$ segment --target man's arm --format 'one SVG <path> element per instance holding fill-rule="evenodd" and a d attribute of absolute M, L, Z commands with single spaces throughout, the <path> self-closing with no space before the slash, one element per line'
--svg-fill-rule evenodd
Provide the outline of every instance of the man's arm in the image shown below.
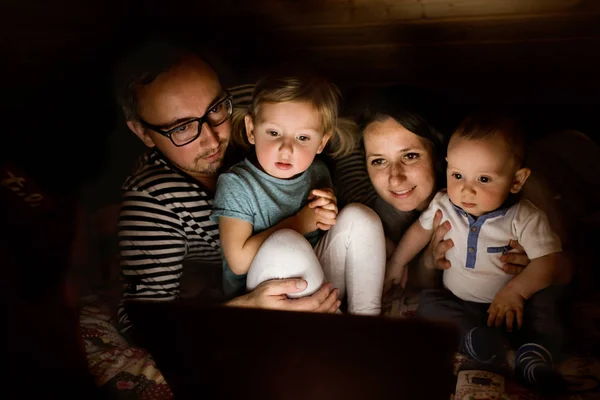
<path fill-rule="evenodd" d="M 165 301 L 175 300 L 178 296 L 180 291 L 180 279 L 186 248 L 186 240 L 177 216 L 146 193 L 133 191 L 125 192 L 120 212 L 118 226 L 118 234 L 119 256 L 123 286 L 122 300 L 142 300 Z M 122 330 L 126 330 L 130 325 L 123 307 L 119 308 L 119 324 Z"/>
<path fill-rule="evenodd" d="M 544 289 L 553 284 L 565 284 L 570 281 L 571 271 L 570 265 L 564 256 L 562 252 L 555 252 L 532 260 L 525 269 L 496 294 L 488 310 L 488 326 L 493 326 L 500 327 L 505 321 L 508 331 L 512 331 L 515 318 L 519 329 L 523 323 L 523 310 L 525 301 L 539 291 Z"/>
<path fill-rule="evenodd" d="M 526 300 L 539 291 L 544 289 L 553 284 L 566 284 L 571 280 L 570 264 L 562 252 L 556 252 L 532 260 L 522 272 L 516 276 L 507 284 L 506 289 L 514 291 L 518 293 Z"/>

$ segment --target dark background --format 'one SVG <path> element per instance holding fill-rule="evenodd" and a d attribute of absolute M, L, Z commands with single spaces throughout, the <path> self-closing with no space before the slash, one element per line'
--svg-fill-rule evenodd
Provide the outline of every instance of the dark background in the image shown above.
<path fill-rule="evenodd" d="M 262 68 L 286 61 L 309 63 L 342 87 L 349 105 L 370 87 L 391 84 L 412 85 L 419 89 L 442 129 L 450 129 L 473 104 L 506 104 L 524 117 L 533 136 L 564 128 L 580 129 L 597 141 L 600 124 L 596 118 L 600 89 L 600 8 L 594 0 L 522 0 L 523 8 L 506 9 L 496 0 L 490 0 L 487 9 L 481 1 L 403 0 L 337 0 L 161 1 L 76 1 L 6 0 L 1 8 L 3 83 L 1 102 L 3 129 L 1 157 L 14 159 L 44 184 L 55 190 L 72 191 L 106 173 L 119 158 L 128 159 L 126 152 L 138 146 L 133 135 L 125 131 L 112 95 L 110 76 L 113 63 L 124 51 L 148 36 L 159 33 L 186 39 L 192 44 L 206 46 L 219 56 L 219 68 L 225 85 L 254 82 Z"/>
<path fill-rule="evenodd" d="M 3 269 L 3 313 L 8 315 L 11 371 L 23 382 L 22 391 L 37 390 L 50 395 L 52 385 L 69 375 L 75 383 L 80 376 L 82 392 L 94 387 L 77 334 L 78 319 L 75 295 L 59 283 L 69 260 L 71 240 L 75 235 L 76 207 L 85 207 L 90 212 L 107 204 L 118 204 L 119 188 L 141 146 L 138 139 L 125 128 L 111 89 L 111 74 L 115 61 L 132 46 L 157 33 L 183 38 L 197 46 L 205 45 L 215 55 L 224 86 L 253 82 L 263 68 L 286 62 L 308 63 L 338 84 L 346 96 L 345 109 L 352 109 L 362 94 L 379 85 L 401 85 L 412 88 L 407 95 L 416 92 L 440 129 L 449 131 L 471 107 L 483 104 L 507 105 L 522 117 L 533 137 L 566 128 L 578 129 L 599 142 L 598 110 L 600 87 L 600 0 L 293 0 L 150 1 L 118 0 L 3 0 L 0 10 L 2 89 L 0 93 L 0 167 L 10 160 L 36 183 L 32 187 L 48 196 L 50 211 L 43 215 L 12 207 L 0 196 L 1 218 L 10 224 L 0 226 L 0 257 Z M 47 366 L 32 386 L 33 365 Z M 40 326 L 45 327 L 44 340 L 40 340 Z M 56 393 L 66 394 L 64 385 Z"/>

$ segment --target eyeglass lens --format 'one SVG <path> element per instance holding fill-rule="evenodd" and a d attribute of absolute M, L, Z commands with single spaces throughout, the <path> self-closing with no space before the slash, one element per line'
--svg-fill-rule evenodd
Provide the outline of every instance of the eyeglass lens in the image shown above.
<path fill-rule="evenodd" d="M 171 137 L 175 144 L 180 145 L 184 145 L 198 137 L 202 127 L 200 121 L 196 120 L 178 127 L 171 135 Z M 205 119 L 211 126 L 215 127 L 223 123 L 231 114 L 232 108 L 232 104 L 230 99 L 226 99 L 226 100 L 216 105 L 207 112 Z"/>

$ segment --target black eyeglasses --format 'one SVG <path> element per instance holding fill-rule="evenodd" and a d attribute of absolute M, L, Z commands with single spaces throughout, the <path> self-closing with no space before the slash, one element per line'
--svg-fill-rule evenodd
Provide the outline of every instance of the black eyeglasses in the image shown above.
<path fill-rule="evenodd" d="M 139 118 L 139 121 L 143 126 L 169 138 L 175 146 L 179 147 L 187 145 L 197 139 L 201 133 L 203 124 L 206 122 L 212 127 L 216 127 L 224 123 L 232 114 L 233 108 L 231 95 L 227 94 L 225 98 L 212 105 L 202 117 L 192 119 L 167 131 L 165 131 L 158 127 L 150 124 Z"/>

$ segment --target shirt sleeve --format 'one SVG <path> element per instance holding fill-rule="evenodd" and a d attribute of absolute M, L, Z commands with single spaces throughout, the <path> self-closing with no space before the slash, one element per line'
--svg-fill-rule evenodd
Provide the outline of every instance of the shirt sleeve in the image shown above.
<path fill-rule="evenodd" d="M 223 216 L 243 220 L 249 222 L 254 226 L 255 213 L 252 204 L 251 197 L 249 192 L 247 183 L 234 173 L 227 172 L 220 175 L 217 182 L 215 197 L 213 203 L 213 207 L 210 218 L 214 221 L 218 223 L 218 217 Z"/>
<path fill-rule="evenodd" d="M 179 296 L 180 288 L 180 277 L 182 273 L 183 261 L 186 251 L 186 236 L 180 220 L 177 215 L 167 208 L 146 192 L 131 190 L 124 193 L 123 199 L 118 222 L 118 236 L 119 258 L 123 288 L 122 298 L 118 313 L 119 317 L 118 325 L 121 331 L 129 330 L 131 325 L 123 307 L 123 301 L 130 300 L 143 300 L 166 301 L 174 300 Z"/>
<path fill-rule="evenodd" d="M 517 212 L 513 221 L 513 228 L 518 241 L 523 247 L 527 255 L 531 259 L 535 259 L 553 253 L 563 251 L 559 237 L 552 229 L 545 213 L 526 200 L 519 201 Z"/>
<path fill-rule="evenodd" d="M 429 205 L 427 209 L 422 212 L 419 217 L 419 221 L 422 227 L 427 230 L 433 230 L 433 222 L 435 215 L 436 211 L 439 209 L 443 210 L 442 203 L 447 197 L 446 191 L 439 191 L 435 196 Z"/>

